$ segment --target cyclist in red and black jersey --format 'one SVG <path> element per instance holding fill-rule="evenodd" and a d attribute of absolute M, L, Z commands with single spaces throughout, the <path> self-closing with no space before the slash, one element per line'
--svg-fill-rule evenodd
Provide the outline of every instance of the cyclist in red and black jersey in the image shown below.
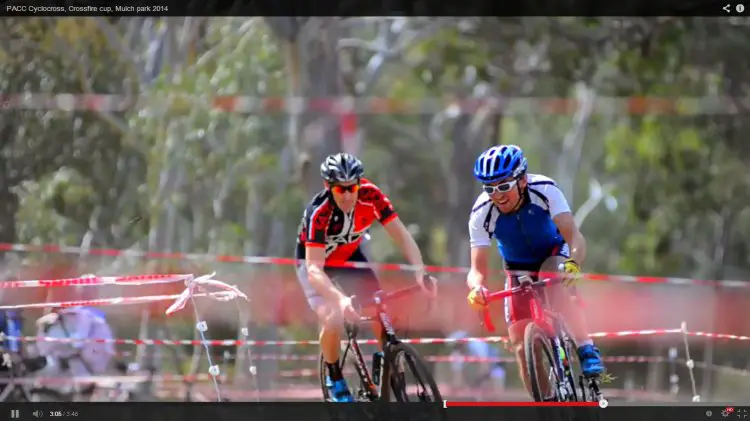
<path fill-rule="evenodd" d="M 297 258 L 304 261 L 297 269 L 298 277 L 311 308 L 317 315 L 321 325 L 320 345 L 328 370 L 327 386 L 334 401 L 349 402 L 353 399 L 340 370 L 339 363 L 341 316 L 356 321 L 359 317 L 352 305 L 350 296 L 371 297 L 379 288 L 379 282 L 372 269 L 347 268 L 337 267 L 334 263 L 347 262 L 368 262 L 363 246 L 368 230 L 376 221 L 383 225 L 390 236 L 403 252 L 409 263 L 420 268 L 424 267 L 421 253 L 415 241 L 399 218 L 387 196 L 375 185 L 363 177 L 363 167 L 361 161 L 346 152 L 327 157 L 321 165 L 321 172 L 324 182 L 324 189 L 314 196 L 304 212 L 297 239 Z M 425 291 L 424 280 L 425 270 L 416 270 L 415 278 Z M 381 332 L 376 332 L 376 338 L 382 338 Z M 428 292 L 433 295 L 436 290 L 432 289 Z"/>

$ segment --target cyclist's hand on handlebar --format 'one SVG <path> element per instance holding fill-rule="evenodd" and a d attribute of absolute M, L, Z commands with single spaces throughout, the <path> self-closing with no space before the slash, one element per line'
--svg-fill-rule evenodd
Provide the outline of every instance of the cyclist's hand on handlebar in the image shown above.
<path fill-rule="evenodd" d="M 581 279 L 581 270 L 579 264 L 575 260 L 571 259 L 566 259 L 560 266 L 560 270 L 565 273 L 563 284 L 566 286 L 572 286 Z"/>
<path fill-rule="evenodd" d="M 480 286 L 472 288 L 467 297 L 467 300 L 472 309 L 476 311 L 480 311 L 484 310 L 487 305 L 487 302 L 485 298 L 488 292 L 486 288 Z"/>
<path fill-rule="evenodd" d="M 354 308 L 352 304 L 352 297 L 344 297 L 339 302 L 339 309 L 342 316 L 345 320 L 351 323 L 359 322 L 360 316 Z"/>

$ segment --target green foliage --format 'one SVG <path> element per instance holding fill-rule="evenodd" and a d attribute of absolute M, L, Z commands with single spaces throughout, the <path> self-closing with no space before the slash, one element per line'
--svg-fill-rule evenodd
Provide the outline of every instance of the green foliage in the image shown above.
<path fill-rule="evenodd" d="M 1 217 L 3 225 L 18 212 L 18 234 L 22 240 L 43 242 L 62 241 L 77 243 L 86 232 L 92 229 L 99 231 L 95 242 L 117 244 L 111 232 L 104 228 L 119 216 L 132 215 L 128 206 L 119 207 L 116 199 L 127 187 L 115 170 L 132 157 L 120 142 L 122 133 L 111 123 L 121 116 L 114 114 L 42 108 L 29 110 L 1 109 L 0 129 L 3 133 L 0 160 L 0 190 L 20 191 L 20 209 L 4 208 Z M 94 90 L 104 94 L 118 91 L 125 76 L 125 70 L 116 65 L 119 56 L 108 45 L 102 31 L 89 19 L 6 19 L 1 24 L 3 37 L 0 71 L 4 76 L 0 84 L 0 94 L 5 95 L 27 92 L 42 93 L 58 92 L 78 94 Z"/>
<path fill-rule="evenodd" d="M 200 234 L 194 247 L 206 250 L 213 243 L 226 253 L 236 252 L 252 234 L 243 224 L 244 212 L 239 209 L 254 205 L 246 202 L 248 189 L 263 189 L 264 182 L 253 184 L 252 180 L 260 177 L 272 182 L 278 154 L 283 143 L 283 133 L 279 130 L 281 117 L 217 111 L 204 99 L 217 95 L 235 95 L 239 92 L 252 97 L 280 95 L 283 77 L 280 56 L 264 25 L 232 18 L 212 20 L 206 27 L 205 51 L 196 59 L 196 65 L 176 73 L 167 65 L 151 89 L 153 97 L 172 98 L 167 109 L 162 111 L 157 103 L 146 108 L 129 122 L 149 155 L 149 188 L 142 197 L 151 201 L 151 213 L 158 214 L 169 202 L 181 208 L 185 217 L 194 224 L 200 213 L 206 227 L 214 227 L 210 235 Z M 153 201 L 166 170 L 177 169 L 184 174 L 183 182 L 167 201 Z M 266 200 L 267 208 L 259 207 L 256 211 L 270 214 L 282 208 L 273 197 Z M 222 193 L 226 210 L 220 214 L 214 213 L 218 193 Z"/>
<path fill-rule="evenodd" d="M 612 189 L 607 208 L 604 199 L 588 215 L 582 229 L 591 244 L 587 270 L 709 276 L 718 270 L 711 257 L 718 246 L 716 233 L 726 219 L 733 232 L 725 265 L 740 273 L 748 269 L 746 237 L 750 229 L 747 164 L 750 159 L 745 142 L 749 128 L 739 115 L 720 115 L 686 97 L 747 93 L 735 80 L 748 66 L 740 26 L 716 26 L 711 20 L 563 18 L 555 19 L 475 19 L 471 25 L 446 25 L 406 46 L 376 79 L 370 95 L 423 104 L 429 110 L 360 115 L 367 175 L 386 191 L 432 264 L 464 262 L 465 221 L 478 188 L 470 176 L 470 163 L 483 148 L 499 142 L 520 144 L 526 151 L 533 171 L 572 181 L 568 199 L 576 211 L 589 199 L 592 178 Z M 289 117 L 281 113 L 247 113 L 215 110 L 211 99 L 217 96 L 282 97 L 288 92 L 290 72 L 279 42 L 263 19 L 211 18 L 193 22 L 183 43 L 176 22 L 154 18 L 153 27 L 171 45 L 163 48 L 153 80 L 143 75 L 158 36 L 123 39 L 132 54 L 127 56 L 105 31 L 101 21 L 83 18 L 4 20 L 0 57 L 0 93 L 32 91 L 123 93 L 136 86 L 148 100 L 125 112 L 104 113 L 54 110 L 2 111 L 3 153 L 2 187 L 18 193 L 17 229 L 18 241 L 79 243 L 89 231 L 96 233 L 95 245 L 124 247 L 152 236 L 167 248 L 240 254 L 252 243 L 259 253 L 271 242 L 275 224 L 287 227 L 282 248 L 288 249 L 306 196 L 291 178 L 288 161 Z M 528 106 L 540 98 L 574 96 L 580 82 L 600 96 L 637 97 L 680 97 L 678 107 L 663 105 L 645 113 L 636 100 L 623 109 L 596 105 L 571 146 L 563 143 L 577 123 L 571 110 Z M 527 98 L 501 111 L 497 132 L 491 130 L 494 120 L 479 122 L 448 109 L 453 102 L 485 94 L 507 99 Z M 382 230 L 375 230 L 373 243 L 378 260 L 402 259 Z M 363 75 L 371 52 L 356 48 L 353 75 Z M 355 34 L 373 36 L 380 32 L 369 25 Z M 112 27 L 122 35 L 128 31 L 127 21 Z"/>

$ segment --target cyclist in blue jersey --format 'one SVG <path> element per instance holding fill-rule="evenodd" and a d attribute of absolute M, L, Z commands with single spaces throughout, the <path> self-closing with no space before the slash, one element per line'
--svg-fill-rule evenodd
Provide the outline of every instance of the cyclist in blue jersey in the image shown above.
<path fill-rule="evenodd" d="M 466 280 L 471 290 L 467 298 L 471 307 L 480 310 L 486 303 L 484 298 L 491 238 L 495 238 L 507 272 L 506 287 L 518 286 L 517 272 L 553 272 L 564 271 L 565 285 L 570 286 L 580 278 L 580 265 L 586 256 L 586 243 L 574 219 L 566 198 L 553 180 L 543 175 L 527 174 L 528 163 L 520 147 L 513 145 L 491 147 L 479 156 L 473 170 L 475 178 L 483 184 L 483 191 L 472 208 L 469 225 L 471 254 L 471 268 Z M 545 293 L 552 306 L 563 314 L 579 347 L 578 352 L 584 376 L 595 376 L 604 373 L 604 367 L 598 350 L 588 336 L 587 327 L 580 306 L 574 305 L 571 293 L 559 284 L 546 289 Z M 505 312 L 510 338 L 524 384 L 531 394 L 523 347 L 524 330 L 530 319 L 529 304 L 517 296 L 505 300 Z"/>

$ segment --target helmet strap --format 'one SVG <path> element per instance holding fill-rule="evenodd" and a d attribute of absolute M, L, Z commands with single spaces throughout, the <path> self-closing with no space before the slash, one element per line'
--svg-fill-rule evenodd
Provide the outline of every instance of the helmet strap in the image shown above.
<path fill-rule="evenodd" d="M 519 196 L 517 203 L 513 210 L 512 209 L 511 213 L 518 211 L 525 201 L 525 188 L 523 192 L 520 185 L 520 181 L 519 179 L 519 183 L 516 184 L 516 188 L 518 192 L 518 196 Z"/>
<path fill-rule="evenodd" d="M 525 187 L 522 191 L 520 184 L 521 183 L 517 183 L 515 187 L 517 189 L 519 196 L 519 198 L 516 204 L 512 210 L 508 212 L 500 212 L 506 215 L 509 215 L 514 213 L 518 211 L 523 205 L 526 199 L 525 191 Z"/>

